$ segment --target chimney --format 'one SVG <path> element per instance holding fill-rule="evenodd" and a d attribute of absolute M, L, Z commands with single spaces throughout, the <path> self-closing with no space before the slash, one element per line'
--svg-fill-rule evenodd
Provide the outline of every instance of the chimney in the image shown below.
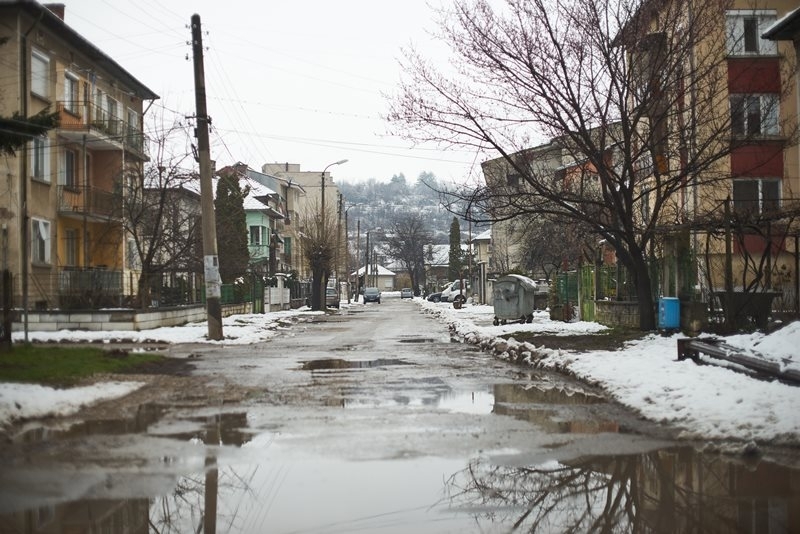
<path fill-rule="evenodd" d="M 44 4 L 44 6 L 64 22 L 65 14 L 65 4 L 61 3 L 50 3 L 48 4 Z"/>

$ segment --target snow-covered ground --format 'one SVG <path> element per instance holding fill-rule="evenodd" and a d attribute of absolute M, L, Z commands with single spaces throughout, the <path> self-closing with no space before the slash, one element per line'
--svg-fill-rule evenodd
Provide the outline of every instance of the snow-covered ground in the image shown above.
<path fill-rule="evenodd" d="M 600 386 L 621 403 L 639 412 L 648 419 L 670 423 L 681 427 L 685 438 L 717 439 L 800 444 L 800 387 L 757 380 L 727 368 L 715 366 L 699 366 L 689 360 L 677 361 L 677 334 L 669 336 L 653 334 L 629 343 L 622 350 L 579 352 L 548 349 L 514 341 L 513 334 L 520 331 L 560 335 L 593 334 L 602 332 L 605 328 L 595 323 L 583 322 L 566 323 L 551 321 L 545 313 L 536 313 L 532 323 L 492 326 L 493 310 L 491 306 L 465 306 L 457 310 L 445 303 L 431 303 L 416 297 L 415 302 L 424 310 L 449 325 L 468 341 L 494 347 L 503 357 L 506 349 L 524 355 L 531 364 L 569 372 L 586 381 Z M 127 394 L 139 383 L 114 383 L 62 390 L 38 386 L 0 383 L 0 426 L 14 418 L 39 416 L 48 413 L 66 414 L 78 410 L 82 405 Z M 207 324 L 198 323 L 179 327 L 162 328 L 141 332 L 29 332 L 29 338 L 34 342 L 116 340 L 171 343 L 206 342 Z M 728 337 L 725 342 L 747 353 L 761 355 L 779 362 L 786 368 L 800 369 L 800 322 L 795 322 L 768 336 L 756 333 Z M 221 344 L 247 344 L 270 339 L 281 327 L 281 321 L 293 316 L 317 313 L 301 310 L 287 312 L 233 316 L 223 320 L 224 339 Z M 499 344 L 498 335 L 511 335 L 510 341 Z"/>

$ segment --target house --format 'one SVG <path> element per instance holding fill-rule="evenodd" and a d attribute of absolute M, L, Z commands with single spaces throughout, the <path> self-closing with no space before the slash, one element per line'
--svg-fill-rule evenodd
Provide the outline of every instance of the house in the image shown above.
<path fill-rule="evenodd" d="M 121 211 L 121 197 L 125 181 L 141 174 L 141 168 L 148 157 L 146 140 L 141 125 L 146 104 L 160 98 L 110 57 L 64 22 L 65 5 L 3 0 L 0 4 L 0 35 L 10 38 L 0 49 L 0 78 L 4 79 L 0 115 L 11 116 L 17 112 L 27 117 L 46 109 L 59 113 L 60 125 L 41 138 L 34 138 L 13 156 L 4 156 L 8 187 L 0 197 L 0 214 L 6 229 L 7 243 L 0 252 L 3 262 L 21 281 L 13 287 L 15 304 L 27 309 L 30 302 L 37 308 L 104 306 L 121 305 L 125 294 L 133 293 L 126 263 L 126 241 Z"/>
<path fill-rule="evenodd" d="M 360 280 L 359 287 L 376 287 L 382 291 L 393 291 L 396 289 L 395 282 L 396 274 L 392 271 L 381 265 L 371 265 L 366 268 L 361 266 L 357 271 L 351 273 L 351 277 L 355 277 L 356 279 Z M 366 281 L 363 280 L 366 271 Z"/>
<path fill-rule="evenodd" d="M 291 272 L 291 267 L 286 252 L 287 239 L 291 247 L 291 237 L 282 237 L 285 227 L 281 224 L 289 217 L 285 212 L 285 203 L 279 193 L 265 184 L 270 183 L 277 185 L 279 180 L 249 168 L 246 164 L 240 163 L 233 166 L 220 169 L 216 175 L 236 174 L 243 186 L 248 186 L 248 192 L 243 201 L 248 233 L 248 245 L 251 271 L 272 275 L 278 272 Z"/>

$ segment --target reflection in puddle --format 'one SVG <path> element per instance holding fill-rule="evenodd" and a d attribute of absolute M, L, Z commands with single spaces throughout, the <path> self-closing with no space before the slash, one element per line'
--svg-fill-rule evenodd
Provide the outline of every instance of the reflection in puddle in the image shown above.
<path fill-rule="evenodd" d="M 448 411 L 460 413 L 483 414 L 487 414 L 492 413 L 496 396 L 488 392 L 474 392 L 447 393 L 438 398 L 437 407 Z"/>
<path fill-rule="evenodd" d="M 320 370 L 331 370 L 354 369 L 374 368 L 404 365 L 413 365 L 406 361 L 398 359 L 355 360 L 333 359 L 321 359 L 304 362 L 300 370 L 309 370 L 313 371 Z"/>
<path fill-rule="evenodd" d="M 623 431 L 618 422 L 601 418 L 586 408 L 605 402 L 603 397 L 583 391 L 561 387 L 528 387 L 517 384 L 499 384 L 494 386 L 495 406 L 494 413 L 513 417 L 533 423 L 553 433 L 578 433 L 582 434 L 617 433 Z"/>
<path fill-rule="evenodd" d="M 139 406 L 135 415 L 129 418 L 90 420 L 75 424 L 65 429 L 55 429 L 38 426 L 27 430 L 11 438 L 14 443 L 40 443 L 49 441 L 74 439 L 88 436 L 136 434 L 145 433 L 182 440 L 196 439 L 206 443 L 212 443 L 209 439 L 209 435 L 218 436 L 214 444 L 240 446 L 249 440 L 249 433 L 243 430 L 247 427 L 247 414 L 243 412 L 232 412 L 212 413 L 206 416 L 194 416 L 168 421 L 162 420 L 169 408 L 152 402 Z"/>
<path fill-rule="evenodd" d="M 96 498 L 51 505 L 0 515 L 0 532 L 146 532 L 149 526 L 159 532 L 208 532 L 214 524 L 219 532 L 313 531 L 318 532 L 439 532 L 456 530 L 488 532 L 779 532 L 800 532 L 799 470 L 764 462 L 749 465 L 734 459 L 700 453 L 690 448 L 666 449 L 642 454 L 583 458 L 573 461 L 511 467 L 492 463 L 490 459 L 459 460 L 427 457 L 361 462 L 323 458 L 267 448 L 256 438 L 252 463 L 210 467 L 194 476 L 178 477 L 171 492 L 146 498 Z"/>
<path fill-rule="evenodd" d="M 800 481 L 800 471 L 764 462 L 755 466 L 713 455 L 704 455 L 690 448 L 662 450 L 639 455 L 593 457 L 562 464 L 555 462 L 539 465 L 520 467 L 497 466 L 483 460 L 476 460 L 446 482 L 453 506 L 471 510 L 487 510 L 476 514 L 476 522 L 491 521 L 516 526 L 515 530 L 525 532 L 713 532 L 726 533 L 749 532 L 800 532 L 800 515 L 794 513 L 800 503 L 800 496 L 796 490 Z"/>

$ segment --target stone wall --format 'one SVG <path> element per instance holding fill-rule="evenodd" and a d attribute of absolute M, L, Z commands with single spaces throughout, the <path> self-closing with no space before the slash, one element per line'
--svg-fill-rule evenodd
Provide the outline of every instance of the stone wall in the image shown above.
<path fill-rule="evenodd" d="M 609 327 L 639 328 L 639 313 L 638 302 L 634 301 L 617 301 L 599 300 L 595 302 L 595 318 L 596 322 Z"/>

